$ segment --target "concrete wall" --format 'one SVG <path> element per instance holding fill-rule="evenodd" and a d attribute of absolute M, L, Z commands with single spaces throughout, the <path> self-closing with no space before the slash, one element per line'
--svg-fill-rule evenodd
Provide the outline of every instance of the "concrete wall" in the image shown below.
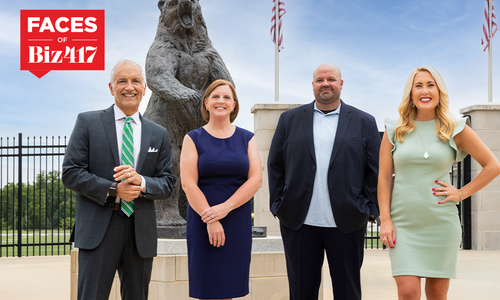
<path fill-rule="evenodd" d="M 250 271 L 250 294 L 240 299 L 247 300 L 285 300 L 289 299 L 286 265 L 281 238 L 277 237 L 254 238 L 253 241 Z M 174 240 L 166 239 L 159 239 L 158 254 L 153 263 L 152 279 L 150 283 L 149 300 L 188 300 L 189 299 L 187 246 L 185 239 Z M 74 248 L 71 253 L 71 300 L 77 300 L 78 262 L 78 249 Z M 120 282 L 116 274 L 109 300 L 120 300 Z M 321 288 L 321 295 L 319 299 L 323 299 L 323 292 Z"/>
<path fill-rule="evenodd" d="M 267 236 L 281 236 L 279 228 L 279 221 L 271 213 L 269 207 L 269 193 L 267 167 L 267 160 L 272 139 L 281 113 L 295 107 L 300 106 L 300 104 L 257 104 L 252 107 L 251 111 L 254 115 L 254 131 L 257 141 L 262 163 L 263 180 L 261 189 L 254 195 L 254 226 L 267 226 Z"/>
<path fill-rule="evenodd" d="M 475 250 L 500 250 L 500 177 L 497 177 L 487 186 L 472 196 L 472 248 Z M 471 127 L 481 139 L 490 149 L 499 160 L 500 158 L 500 105 L 496 104 L 486 104 L 482 105 L 474 105 L 461 109 L 460 113 L 471 116 Z M 483 168 L 472 158 L 471 170 L 473 179 Z"/>

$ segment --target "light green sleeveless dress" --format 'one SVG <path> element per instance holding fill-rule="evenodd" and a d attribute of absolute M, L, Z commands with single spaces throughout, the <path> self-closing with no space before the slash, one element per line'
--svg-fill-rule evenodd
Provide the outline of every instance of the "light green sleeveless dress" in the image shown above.
<path fill-rule="evenodd" d="M 391 206 L 391 216 L 396 232 L 396 243 L 394 249 L 389 249 L 393 276 L 410 275 L 421 277 L 442 278 L 454 278 L 456 274 L 457 258 L 462 234 L 456 203 L 451 201 L 443 204 L 437 203 L 446 197 L 433 195 L 432 188 L 440 186 L 434 181 L 439 180 L 451 184 L 449 172 L 453 162 L 462 160 L 468 153 L 458 150 L 453 138 L 446 142 L 442 142 L 438 137 L 435 130 L 435 120 L 415 123 L 419 130 L 414 130 L 401 143 L 396 140 L 394 135 L 397 121 L 386 119 L 385 124 L 389 139 L 393 145 L 392 155 L 395 175 Z M 453 133 L 453 137 L 464 129 L 466 119 L 460 119 L 456 128 Z M 423 158 L 427 145 L 428 159 Z"/>

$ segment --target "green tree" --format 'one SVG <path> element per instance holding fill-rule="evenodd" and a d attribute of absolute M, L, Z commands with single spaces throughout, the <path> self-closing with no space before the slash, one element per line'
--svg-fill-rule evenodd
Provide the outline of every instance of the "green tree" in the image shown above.
<path fill-rule="evenodd" d="M 60 172 L 56 171 L 47 172 L 43 171 L 35 177 L 35 182 L 26 184 L 22 182 L 22 229 L 56 229 L 62 227 L 68 228 L 67 222 L 74 218 L 76 210 L 76 194 L 70 191 L 63 186 Z M 17 228 L 18 200 L 18 184 L 8 183 L 1 189 L 0 198 L 0 217 L 3 223 L 12 228 Z"/>
<path fill-rule="evenodd" d="M 14 229 L 17 228 L 17 213 L 18 207 L 17 203 L 18 195 L 18 184 L 11 183 L 7 183 L 2 189 L 0 193 L 0 218 L 3 219 L 2 226 L 4 221 L 7 228 L 2 227 L 2 229 Z M 26 191 L 23 183 L 22 199 L 26 199 Z"/>

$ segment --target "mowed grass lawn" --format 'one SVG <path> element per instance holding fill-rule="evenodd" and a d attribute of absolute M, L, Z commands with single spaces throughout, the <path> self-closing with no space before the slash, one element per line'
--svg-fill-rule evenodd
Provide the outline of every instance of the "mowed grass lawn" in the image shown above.
<path fill-rule="evenodd" d="M 54 229 L 56 230 L 34 230 L 22 231 L 22 244 L 28 244 L 28 246 L 22 246 L 22 256 L 34 256 L 57 255 L 69 255 L 71 250 L 71 245 L 37 245 L 39 244 L 64 243 L 69 241 L 70 234 L 70 230 Z M 0 257 L 15 257 L 18 253 L 18 247 L 16 246 L 18 239 L 18 235 L 17 231 L 9 230 L 2 230 L 0 240 L 1 252 Z"/>

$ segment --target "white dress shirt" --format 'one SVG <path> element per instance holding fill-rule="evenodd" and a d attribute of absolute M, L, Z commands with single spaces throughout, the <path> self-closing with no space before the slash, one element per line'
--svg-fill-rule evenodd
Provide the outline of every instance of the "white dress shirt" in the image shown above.
<path fill-rule="evenodd" d="M 139 115 L 140 115 L 138 111 L 132 115 L 133 121 L 129 124 L 131 124 L 133 130 L 134 152 L 134 170 L 136 167 L 141 147 L 142 128 L 142 124 Z M 121 162 L 122 151 L 123 129 L 125 122 L 126 115 L 115 105 L 113 107 L 114 111 L 116 132 L 118 145 L 119 161 Z M 139 174 L 142 177 L 141 186 L 144 192 L 146 186 L 146 182 L 143 176 Z M 117 197 L 116 203 L 119 203 L 119 197 Z"/>
<path fill-rule="evenodd" d="M 131 116 L 134 119 L 131 123 L 133 131 L 134 151 L 134 169 L 137 163 L 141 144 L 142 124 L 139 115 L 138 111 Z M 127 116 L 114 104 L 114 111 L 117 137 L 119 156 L 119 160 L 121 163 L 122 150 L 123 128 L 125 124 L 125 119 Z"/>

